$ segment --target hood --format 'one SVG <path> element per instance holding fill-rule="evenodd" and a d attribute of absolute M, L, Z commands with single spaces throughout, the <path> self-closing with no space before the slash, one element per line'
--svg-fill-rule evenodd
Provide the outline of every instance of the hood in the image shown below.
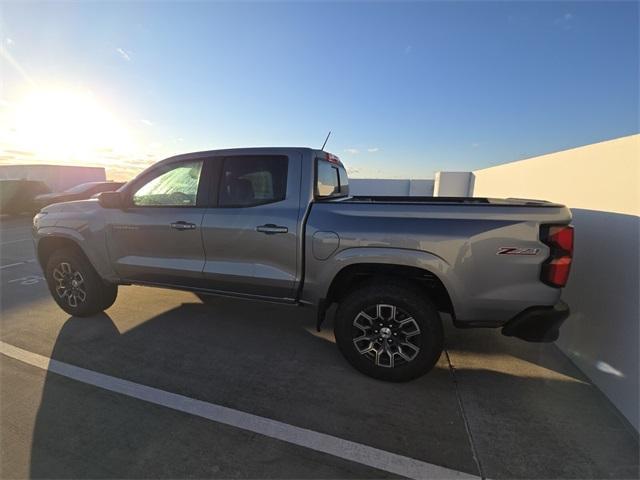
<path fill-rule="evenodd" d="M 51 204 L 42 208 L 41 212 L 47 213 L 70 212 L 87 212 L 97 210 L 95 209 L 100 208 L 97 199 L 90 199 L 86 200 L 81 200 Z"/>
<path fill-rule="evenodd" d="M 57 193 L 48 193 L 36 195 L 35 198 L 36 201 L 41 200 L 46 200 L 53 199 L 60 196 L 64 196 L 65 195 L 61 192 Z"/>

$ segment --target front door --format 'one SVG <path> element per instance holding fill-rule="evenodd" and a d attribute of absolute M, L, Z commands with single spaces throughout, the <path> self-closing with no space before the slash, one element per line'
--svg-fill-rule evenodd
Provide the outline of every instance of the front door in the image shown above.
<path fill-rule="evenodd" d="M 203 172 L 205 163 L 204 159 L 195 159 L 161 165 L 142 178 L 125 193 L 126 209 L 109 211 L 109 224 L 107 230 L 107 244 L 111 260 L 117 273 L 124 280 L 181 286 L 197 286 L 201 280 L 205 258 L 201 232 L 202 222 L 206 206 L 206 189 Z"/>

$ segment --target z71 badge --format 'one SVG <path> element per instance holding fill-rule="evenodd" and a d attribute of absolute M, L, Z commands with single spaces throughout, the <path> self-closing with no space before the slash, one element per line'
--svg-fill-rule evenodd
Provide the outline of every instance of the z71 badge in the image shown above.
<path fill-rule="evenodd" d="M 540 248 L 529 248 L 507 247 L 500 247 L 497 252 L 497 255 L 536 255 L 540 252 Z"/>

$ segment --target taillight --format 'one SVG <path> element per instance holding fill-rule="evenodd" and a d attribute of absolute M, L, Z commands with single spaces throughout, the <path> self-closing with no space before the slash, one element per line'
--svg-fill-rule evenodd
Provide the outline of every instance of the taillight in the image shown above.
<path fill-rule="evenodd" d="M 565 286 L 568 280 L 571 266 L 574 244 L 574 230 L 572 226 L 550 226 L 546 225 L 541 227 L 541 240 L 550 247 L 550 257 L 543 263 L 541 277 L 542 281 L 552 286 L 560 288 Z"/>
<path fill-rule="evenodd" d="M 571 255 L 573 254 L 574 231 L 573 226 L 550 226 L 548 232 L 547 243 L 552 246 L 555 246 Z"/>

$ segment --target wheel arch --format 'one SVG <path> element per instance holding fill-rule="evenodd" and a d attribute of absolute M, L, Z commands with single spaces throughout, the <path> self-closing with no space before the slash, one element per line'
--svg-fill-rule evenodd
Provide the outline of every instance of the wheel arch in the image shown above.
<path fill-rule="evenodd" d="M 56 303 L 66 312 L 72 315 L 84 317 L 100 312 L 111 306 L 116 299 L 118 290 L 117 283 L 107 281 L 101 276 L 92 260 L 83 247 L 81 242 L 70 236 L 64 235 L 56 235 L 50 234 L 37 239 L 36 254 L 47 278 L 47 283 Z M 79 299 L 74 295 L 61 296 L 49 275 L 51 272 L 47 268 L 47 264 L 51 262 L 52 257 L 62 250 L 66 252 L 63 256 L 58 258 L 55 263 L 62 258 L 75 257 L 77 262 L 81 262 L 72 270 L 75 279 L 76 270 L 80 270 L 82 277 L 79 281 L 84 283 L 86 287 L 82 288 L 77 284 L 72 287 L 82 290 L 84 297 Z M 53 263 L 54 271 L 59 266 Z M 75 304 L 71 303 L 70 298 L 75 299 Z M 54 274 L 54 279 L 58 280 Z"/>
<path fill-rule="evenodd" d="M 78 241 L 67 236 L 59 235 L 52 235 L 41 238 L 38 242 L 37 247 L 37 255 L 38 261 L 44 270 L 49 259 L 54 252 L 67 248 L 72 249 L 82 255 L 89 263 L 93 264 L 80 245 Z"/>
<path fill-rule="evenodd" d="M 427 269 L 419 267 L 393 263 L 373 263 L 365 262 L 348 265 L 339 270 L 332 280 L 324 300 L 326 306 L 339 302 L 346 294 L 364 283 L 378 281 L 382 282 L 394 278 L 400 279 L 404 282 L 408 282 L 427 294 L 439 310 L 451 314 L 455 319 L 455 312 L 454 305 L 448 290 L 438 275 Z"/>

